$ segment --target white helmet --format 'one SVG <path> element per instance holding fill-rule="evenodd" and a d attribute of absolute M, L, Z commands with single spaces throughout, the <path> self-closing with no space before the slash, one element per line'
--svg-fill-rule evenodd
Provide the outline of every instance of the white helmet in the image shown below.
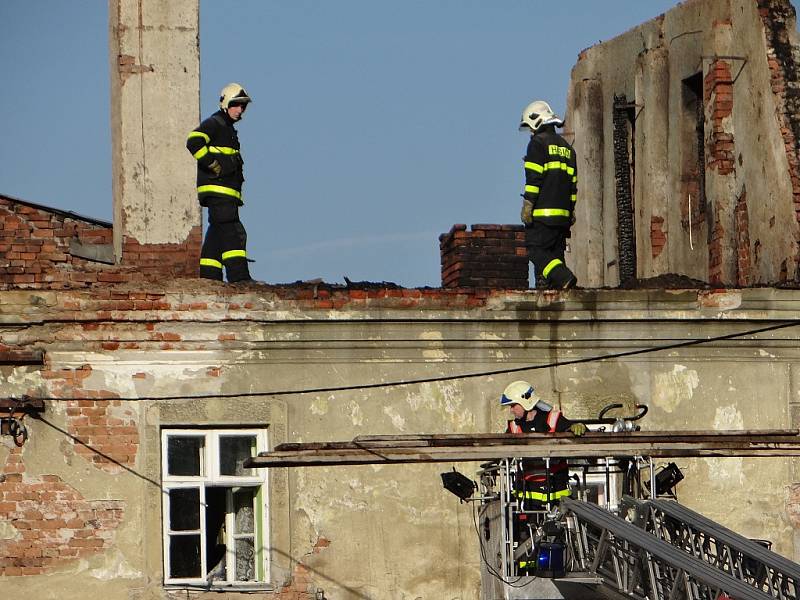
<path fill-rule="evenodd" d="M 500 400 L 501 406 L 509 406 L 513 404 L 519 404 L 527 411 L 532 410 L 536 404 L 540 401 L 540 397 L 536 393 L 532 385 L 525 381 L 514 381 L 506 387 Z"/>
<path fill-rule="evenodd" d="M 248 104 L 252 100 L 241 85 L 237 83 L 229 83 L 220 91 L 219 105 L 222 110 L 227 111 L 231 104 Z"/>
<path fill-rule="evenodd" d="M 536 132 L 541 126 L 553 124 L 559 127 L 563 125 L 563 120 L 555 114 L 547 102 L 538 100 L 529 104 L 523 111 L 519 127 L 520 131 L 527 131 Z"/>

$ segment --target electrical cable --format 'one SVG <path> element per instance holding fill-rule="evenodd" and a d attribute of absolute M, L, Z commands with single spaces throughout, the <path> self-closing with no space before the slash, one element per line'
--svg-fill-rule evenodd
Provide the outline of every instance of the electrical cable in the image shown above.
<path fill-rule="evenodd" d="M 526 576 L 517 576 L 517 578 L 513 580 L 506 580 L 488 561 L 485 551 L 485 547 L 479 529 L 477 515 L 477 507 L 474 503 L 472 506 L 473 519 L 473 524 L 478 540 L 481 560 L 487 569 L 488 573 L 506 585 L 517 588 L 525 587 L 530 581 L 526 579 L 523 583 L 519 583 Z"/>
<path fill-rule="evenodd" d="M 633 356 L 643 355 L 662 351 L 701 345 L 798 326 L 800 321 L 790 321 L 774 325 L 703 339 L 695 339 L 673 343 L 564 361 L 557 361 L 539 365 L 532 365 L 467 373 L 385 382 L 297 389 L 189 395 L 141 396 L 114 396 L 106 399 L 126 401 L 164 401 L 218 399 L 235 399 L 247 397 L 266 397 L 311 394 L 373 389 L 485 377 L 575 365 Z M 81 400 L 97 400 L 96 395 L 90 396 L 74 395 L 68 398 L 60 397 L 38 397 L 34 399 L 45 401 Z"/>

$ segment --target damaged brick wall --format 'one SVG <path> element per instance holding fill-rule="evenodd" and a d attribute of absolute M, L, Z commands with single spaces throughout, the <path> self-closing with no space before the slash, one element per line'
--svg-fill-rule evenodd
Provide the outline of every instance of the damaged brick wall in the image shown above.
<path fill-rule="evenodd" d="M 32 449 L 26 444 L 17 448 L 6 438 L 0 440 L 9 450 L 4 464 L 0 466 L 0 513 L 6 526 L 0 534 L 0 576 L 19 576 L 44 574 L 78 560 L 113 549 L 115 543 L 115 532 L 123 520 L 125 509 L 124 502 L 116 500 L 88 500 L 56 474 L 26 473 L 25 452 Z M 68 460 L 71 453 L 83 457 L 96 468 L 111 474 L 118 474 L 126 465 L 134 466 L 139 446 L 138 428 L 131 410 L 123 406 L 119 400 L 65 400 L 67 429 L 65 434 L 62 460 Z M 74 395 L 105 397 L 114 396 L 112 392 L 83 389 L 83 382 L 91 375 L 91 368 L 87 365 L 78 369 L 40 370 L 47 387 L 46 393 L 56 398 L 69 398 Z M 44 391 L 30 389 L 29 393 L 34 396 Z"/>
<path fill-rule="evenodd" d="M 31 289 L 81 287 L 99 283 L 134 281 L 174 276 L 197 276 L 202 233 L 198 225 L 184 244 L 162 244 L 140 245 L 136 240 L 125 239 L 122 265 L 106 264 L 100 261 L 113 261 L 110 249 L 113 233 L 111 224 L 7 197 L 0 195 L 0 290 L 15 287 Z M 92 260 L 75 255 L 70 247 L 77 244 L 90 254 L 105 254 L 104 258 Z"/>
<path fill-rule="evenodd" d="M 746 189 L 743 189 L 741 194 L 737 200 L 735 210 L 736 244 L 737 284 L 740 288 L 752 283 L 749 277 L 752 263 L 751 258 L 749 227 L 749 220 L 747 204 L 747 196 Z"/>
<path fill-rule="evenodd" d="M 465 224 L 458 224 L 453 226 L 449 232 L 440 236 L 440 250 L 442 287 L 448 288 L 461 287 L 479 287 L 501 289 L 528 289 L 528 261 L 525 243 L 525 230 L 523 225 L 492 225 L 486 224 L 472 225 L 470 231 Z"/>
<path fill-rule="evenodd" d="M 485 305 L 491 291 L 375 289 L 339 289 L 324 284 L 267 288 L 257 295 L 225 288 L 215 295 L 207 295 L 202 281 L 187 281 L 168 291 L 145 283 L 132 290 L 128 286 L 96 285 L 90 290 L 64 290 L 41 292 L 41 301 L 12 306 L 3 303 L 3 315 L 11 312 L 33 323 L 5 341 L 8 348 L 17 349 L 55 345 L 62 342 L 86 352 L 113 356 L 115 351 L 220 350 L 240 345 L 240 322 L 274 311 L 274 301 L 284 298 L 290 306 L 326 311 L 335 306 L 358 310 L 463 308 Z M 34 473 L 32 465 L 51 464 L 41 459 L 41 431 L 18 450 L 8 437 L 0 440 L 10 450 L 0 458 L 0 576 L 50 575 L 68 569 L 84 570 L 82 559 L 113 560 L 113 553 L 138 509 L 125 501 L 95 500 L 83 496 L 77 484 L 48 471 Z M 57 455 L 47 458 L 59 464 L 66 460 L 85 482 L 85 470 L 113 477 L 122 472 L 141 473 L 143 459 L 138 419 L 132 402 L 115 398 L 121 391 L 105 389 L 111 380 L 122 385 L 121 379 L 108 378 L 88 364 L 62 369 L 47 360 L 37 372 L 41 378 L 37 387 L 26 390 L 29 395 L 52 397 L 42 418 L 51 422 L 57 413 L 63 421 Z M 310 554 L 299 556 L 273 591 L 259 594 L 268 600 L 312 600 L 325 581 L 313 570 L 314 557 L 332 543 L 319 537 Z M 188 336 L 182 324 L 207 319 L 212 315 L 221 320 L 212 338 L 199 339 Z M 131 370 L 125 374 L 135 382 L 152 378 L 154 374 Z M 206 370 L 208 377 L 220 377 L 220 367 Z M 39 451 L 39 458 L 30 462 L 26 473 L 26 461 Z"/>
<path fill-rule="evenodd" d="M 796 24 L 796 15 L 794 7 L 784 0 L 758 0 L 759 13 L 766 33 L 767 57 L 773 94 L 776 102 L 777 116 L 784 142 L 790 173 L 795 214 L 800 224 L 800 74 L 797 69 L 800 65 L 800 48 L 792 44 L 790 32 L 794 32 Z M 795 260 L 800 261 L 800 252 Z"/>
<path fill-rule="evenodd" d="M 3 516 L 0 540 L 0 576 L 24 576 L 42 574 L 80 559 L 104 552 L 114 547 L 115 532 L 124 517 L 124 505 L 116 500 L 88 500 L 56 475 L 27 475 L 25 471 L 24 454 L 25 448 L 12 447 L 0 472 L 0 512 Z"/>
<path fill-rule="evenodd" d="M 710 64 L 704 82 L 704 101 L 711 126 L 707 146 L 706 160 L 707 168 L 723 176 L 735 176 L 734 147 L 734 140 L 730 122 L 733 106 L 733 81 L 730 62 L 723 59 L 715 59 Z M 710 236 L 708 265 L 709 281 L 713 284 L 722 284 L 724 279 L 723 267 L 725 228 L 720 219 L 720 211 L 715 211 L 713 225 Z"/>
<path fill-rule="evenodd" d="M 42 286 L 58 288 L 84 284 L 90 281 L 104 281 L 98 277 L 102 271 L 85 260 L 71 255 L 69 249 L 71 239 L 87 245 L 110 244 L 112 235 L 110 224 L 70 217 L 65 214 L 52 212 L 0 196 L 0 287 L 29 287 Z"/>

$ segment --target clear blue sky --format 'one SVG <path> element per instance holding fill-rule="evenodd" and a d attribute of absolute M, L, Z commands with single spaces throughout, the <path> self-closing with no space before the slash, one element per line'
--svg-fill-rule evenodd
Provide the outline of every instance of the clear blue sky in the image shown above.
<path fill-rule="evenodd" d="M 201 1 L 201 107 L 204 118 L 214 111 L 219 88 L 230 81 L 241 82 L 255 100 L 238 127 L 246 161 L 244 222 L 249 234 L 254 277 L 274 283 L 321 277 L 332 283 L 350 280 L 393 281 L 407 286 L 440 285 L 438 237 L 455 223 L 518 223 L 525 137 L 516 130 L 521 109 L 533 99 L 546 99 L 563 115 L 570 72 L 581 49 L 612 37 L 676 5 L 673 0 L 502 0 L 334 0 L 238 0 L 231 2 Z M 0 97 L 4 136 L 0 149 L 0 193 L 106 220 L 112 215 L 106 0 L 0 0 L 0 61 L 4 92 Z"/>

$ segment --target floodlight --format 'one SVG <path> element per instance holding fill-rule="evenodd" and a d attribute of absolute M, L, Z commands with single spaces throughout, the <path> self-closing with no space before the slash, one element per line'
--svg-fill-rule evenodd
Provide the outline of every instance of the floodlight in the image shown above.
<path fill-rule="evenodd" d="M 458 497 L 463 502 L 470 498 L 477 488 L 476 483 L 464 475 L 458 472 L 454 469 L 449 472 L 441 473 L 443 487 Z"/>
<path fill-rule="evenodd" d="M 674 495 L 673 489 L 680 481 L 684 479 L 684 475 L 674 462 L 671 462 L 655 475 L 655 486 L 656 496 L 669 495 Z"/>

